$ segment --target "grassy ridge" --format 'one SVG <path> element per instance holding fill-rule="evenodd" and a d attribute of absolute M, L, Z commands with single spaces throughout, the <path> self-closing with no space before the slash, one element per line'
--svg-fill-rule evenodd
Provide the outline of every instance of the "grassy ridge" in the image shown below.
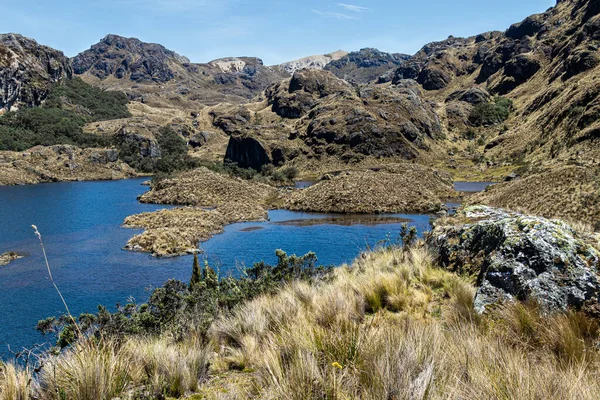
<path fill-rule="evenodd" d="M 27 399 L 32 397 L 77 399 L 120 398 L 156 398 L 162 396 L 181 398 L 349 399 L 418 398 L 568 398 L 595 399 L 600 395 L 598 374 L 597 323 L 575 312 L 544 318 L 533 305 L 517 304 L 497 309 L 491 315 L 479 316 L 472 311 L 474 288 L 469 279 L 439 269 L 425 248 L 406 250 L 393 247 L 362 255 L 351 267 L 337 268 L 331 280 L 291 281 L 278 289 L 242 303 L 214 320 L 206 334 L 201 330 L 192 330 L 180 337 L 170 330 L 157 335 L 126 335 L 119 340 L 106 338 L 84 339 L 60 354 L 47 356 L 41 373 L 32 380 L 32 371 L 6 366 L 0 371 L 0 394 L 7 399 Z"/>

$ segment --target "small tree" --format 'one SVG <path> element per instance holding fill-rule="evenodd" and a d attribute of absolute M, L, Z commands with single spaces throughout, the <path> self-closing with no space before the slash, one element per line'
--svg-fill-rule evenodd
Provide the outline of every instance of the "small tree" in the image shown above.
<path fill-rule="evenodd" d="M 407 223 L 402 223 L 400 231 L 400 240 L 401 238 L 403 248 L 405 251 L 413 247 L 416 241 L 417 237 L 417 230 L 415 226 L 412 226 L 409 228 Z"/>
<path fill-rule="evenodd" d="M 192 274 L 189 285 L 189 289 L 193 289 L 193 287 L 201 281 L 201 274 L 199 262 L 198 258 L 197 253 L 194 253 L 193 265 Z"/>
<path fill-rule="evenodd" d="M 207 288 L 213 289 L 217 288 L 219 284 L 219 280 L 217 272 L 211 267 L 209 266 L 208 261 L 205 260 L 205 264 L 204 268 L 202 272 L 202 281 L 206 283 Z"/>

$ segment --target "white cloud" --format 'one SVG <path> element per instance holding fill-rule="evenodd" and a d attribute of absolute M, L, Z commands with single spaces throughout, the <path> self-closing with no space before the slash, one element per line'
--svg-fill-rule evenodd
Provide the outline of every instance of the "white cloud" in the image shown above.
<path fill-rule="evenodd" d="M 354 20 L 358 19 L 356 17 L 337 12 L 325 12 L 313 9 L 310 11 L 318 15 L 328 17 L 346 20 Z"/>
<path fill-rule="evenodd" d="M 359 12 L 365 12 L 370 10 L 369 8 L 356 5 L 342 3 L 338 3 L 337 5 L 349 11 L 361 13 Z"/>

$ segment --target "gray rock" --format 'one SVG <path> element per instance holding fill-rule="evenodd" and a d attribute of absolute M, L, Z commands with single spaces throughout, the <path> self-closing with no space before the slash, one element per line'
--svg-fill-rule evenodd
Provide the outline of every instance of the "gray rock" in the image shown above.
<path fill-rule="evenodd" d="M 598 267 L 600 252 L 589 243 L 597 239 L 584 236 L 562 221 L 546 219 L 483 206 L 471 206 L 461 211 L 459 215 L 460 224 L 449 226 L 437 226 L 426 240 L 438 251 L 440 263 L 447 268 L 476 275 L 478 288 L 475 299 L 475 309 L 481 313 L 494 304 L 516 300 L 533 300 L 546 312 L 564 311 L 570 308 L 595 310 L 598 306 L 598 297 L 600 293 L 600 283 L 598 277 Z"/>
<path fill-rule="evenodd" d="M 0 34 L 0 114 L 14 107 L 25 106 L 29 107 L 39 106 L 46 97 L 52 84 L 72 78 L 73 70 L 68 58 L 61 52 L 39 44 L 34 40 L 15 34 Z"/>

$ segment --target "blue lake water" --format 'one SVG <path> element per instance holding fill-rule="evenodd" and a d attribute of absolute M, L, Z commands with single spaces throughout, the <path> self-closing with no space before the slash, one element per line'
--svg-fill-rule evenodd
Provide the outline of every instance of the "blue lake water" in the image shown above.
<path fill-rule="evenodd" d="M 34 328 L 38 320 L 63 313 L 62 304 L 48 279 L 41 249 L 31 227 L 34 223 L 42 234 L 55 280 L 63 293 L 73 313 L 94 312 L 99 303 L 113 309 L 116 302 L 125 303 L 130 296 L 139 301 L 147 300 L 149 288 L 159 286 L 169 278 L 188 280 L 191 272 L 191 257 L 157 259 L 145 254 L 121 250 L 129 238 L 139 231 L 121 228 L 124 218 L 132 214 L 160 209 L 165 206 L 141 204 L 135 199 L 148 188 L 140 185 L 145 179 L 118 181 L 56 183 L 14 187 L 0 187 L 0 254 L 10 250 L 25 253 L 27 257 L 0 268 L 0 358 L 7 356 L 8 344 L 13 350 L 46 341 Z M 417 226 L 420 233 L 429 228 L 429 215 L 348 216 L 277 211 L 270 211 L 268 222 L 234 224 L 226 227 L 225 232 L 200 245 L 211 264 L 219 268 L 221 274 L 235 273 L 241 265 L 259 261 L 276 262 L 275 249 L 282 249 L 290 254 L 303 254 L 314 250 L 322 264 L 338 265 L 351 262 L 360 252 L 387 239 L 396 241 L 402 218 Z"/>
<path fill-rule="evenodd" d="M 488 187 L 497 183 L 498 182 L 454 182 L 454 187 L 456 191 L 467 193 L 474 193 L 483 191 Z"/>

